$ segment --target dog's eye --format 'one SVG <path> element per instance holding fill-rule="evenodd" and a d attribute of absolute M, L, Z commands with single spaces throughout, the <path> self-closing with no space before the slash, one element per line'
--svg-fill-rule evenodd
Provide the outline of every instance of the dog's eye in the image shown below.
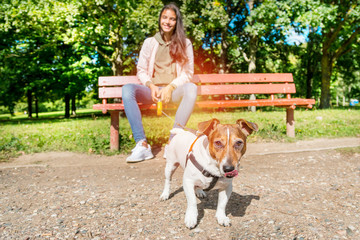
<path fill-rule="evenodd" d="M 223 148 L 224 146 L 220 140 L 216 140 L 218 141 L 214 141 L 214 146 L 217 148 Z"/>
<path fill-rule="evenodd" d="M 234 145 L 234 148 L 238 149 L 242 149 L 244 144 L 244 142 L 239 140 L 240 141 L 236 141 Z"/>

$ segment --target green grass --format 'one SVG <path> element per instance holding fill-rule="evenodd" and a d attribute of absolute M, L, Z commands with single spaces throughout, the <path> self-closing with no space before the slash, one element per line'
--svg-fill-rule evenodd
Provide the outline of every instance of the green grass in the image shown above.
<path fill-rule="evenodd" d="M 65 119 L 56 117 L 58 113 L 41 114 L 40 119 L 14 119 L 0 122 L 0 160 L 4 161 L 22 153 L 31 153 L 49 151 L 71 151 L 110 155 L 118 153 L 109 149 L 110 116 L 99 113 L 87 110 L 88 117 Z M 277 141 L 286 142 L 307 139 L 345 137 L 360 137 L 360 110 L 305 110 L 299 109 L 295 110 L 296 139 L 286 137 L 286 114 L 284 110 L 278 109 L 274 111 L 258 111 L 254 113 L 240 110 L 228 112 L 196 112 L 192 114 L 187 127 L 196 129 L 198 122 L 205 121 L 216 117 L 223 123 L 233 123 L 240 118 L 257 123 L 260 130 L 249 137 L 249 142 L 266 141 Z M 154 146 L 161 146 L 167 142 L 169 133 L 173 123 L 171 119 L 164 116 L 159 117 L 147 113 L 143 118 L 144 127 L 149 143 Z M 120 130 L 120 152 L 127 153 L 134 146 L 129 123 L 125 117 L 121 117 L 119 126 Z M 174 118 L 174 112 L 168 113 Z"/>
<path fill-rule="evenodd" d="M 56 111 L 54 112 L 47 112 L 39 113 L 38 116 L 39 119 L 45 119 L 60 118 L 64 118 L 64 111 Z M 3 120 L 28 120 L 28 118 L 27 114 L 21 113 L 19 112 L 12 116 L 9 114 L 0 114 L 0 121 Z M 90 109 L 80 109 L 76 111 L 76 117 L 88 116 L 92 114 L 97 114 L 101 113 L 101 111 Z M 36 117 L 36 114 L 34 113 L 33 112 L 32 116 L 35 120 Z"/>

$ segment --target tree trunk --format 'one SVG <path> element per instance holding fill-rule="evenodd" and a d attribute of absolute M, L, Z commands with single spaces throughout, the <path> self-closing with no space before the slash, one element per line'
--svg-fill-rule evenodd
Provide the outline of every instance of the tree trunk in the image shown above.
<path fill-rule="evenodd" d="M 72 115 L 74 115 L 75 117 L 76 113 L 76 95 L 73 95 L 71 101 L 71 109 Z"/>
<path fill-rule="evenodd" d="M 69 94 L 65 94 L 65 118 L 70 118 L 70 96 Z"/>
<path fill-rule="evenodd" d="M 221 34 L 221 40 L 222 38 L 221 46 L 220 59 L 219 74 L 223 74 L 228 73 L 227 62 L 227 45 L 225 41 L 226 37 L 226 32 L 224 32 L 228 29 L 224 29 L 224 30 Z"/>
<path fill-rule="evenodd" d="M 332 60 L 329 53 L 328 52 L 323 50 L 323 52 L 321 60 L 321 89 L 320 106 L 318 106 L 322 109 L 330 108 L 331 101 L 330 86 L 332 71 Z"/>
<path fill-rule="evenodd" d="M 38 99 L 35 95 L 35 104 L 36 118 L 40 118 L 38 116 L 39 111 L 38 104 Z"/>
<path fill-rule="evenodd" d="M 249 56 L 247 60 L 249 64 L 248 69 L 248 73 L 255 73 L 256 71 L 256 57 L 258 41 L 258 36 L 256 35 L 252 35 L 251 33 L 250 37 L 249 46 Z M 254 0 L 249 0 L 247 4 L 248 4 L 249 9 L 250 13 L 250 15 L 254 7 Z M 249 110 L 253 112 L 256 112 L 256 107 L 254 106 L 249 106 L 248 109 Z M 250 100 L 255 100 L 256 98 L 255 94 L 251 94 L 250 96 Z M 253 24 L 255 23 L 251 23 L 249 24 Z"/>
<path fill-rule="evenodd" d="M 113 75 L 116 76 L 120 76 L 123 74 L 124 66 L 123 67 L 122 53 L 123 49 L 122 48 L 122 43 L 120 40 L 118 43 L 117 41 L 117 46 L 115 49 L 114 53 L 113 53 L 111 58 Z"/>
<path fill-rule="evenodd" d="M 8 107 L 9 112 L 11 116 L 12 116 L 16 115 L 14 113 L 15 104 L 10 104 Z"/>
<path fill-rule="evenodd" d="M 306 83 L 306 98 L 308 98 L 308 99 L 312 97 L 312 81 L 314 73 L 313 70 L 313 65 L 312 58 L 313 57 L 309 56 L 307 58 L 307 66 Z M 310 56 L 311 52 L 310 54 L 311 49 L 309 47 L 308 49 L 308 53 Z"/>
<path fill-rule="evenodd" d="M 27 96 L 28 112 L 28 117 L 31 118 L 32 118 L 32 91 L 28 90 L 27 91 Z"/>
<path fill-rule="evenodd" d="M 249 62 L 248 71 L 248 73 L 255 73 L 256 71 L 256 57 L 258 41 L 258 37 L 259 36 L 250 34 L 249 49 L 249 56 L 247 61 Z M 251 14 L 254 7 L 254 0 L 249 0 L 247 4 L 248 4 L 250 14 Z M 254 24 L 252 21 L 251 25 Z"/>
<path fill-rule="evenodd" d="M 313 55 L 314 49 L 313 49 L 314 44 L 313 39 L 309 37 L 310 41 L 308 42 L 307 49 L 307 55 L 306 60 L 307 58 L 307 63 L 306 86 L 306 98 L 308 98 L 308 99 L 312 97 L 312 81 L 314 73 L 315 66 L 313 65 L 315 64 L 313 60 L 315 56 Z M 310 34 L 312 34 L 313 30 L 314 29 L 310 28 Z"/>
<path fill-rule="evenodd" d="M 117 69 L 119 67 L 117 67 L 115 62 L 112 62 L 112 69 L 111 67 L 113 74 L 113 76 L 117 76 L 120 75 L 116 72 L 118 72 Z"/>
<path fill-rule="evenodd" d="M 251 73 L 255 73 L 256 71 L 256 56 L 257 50 L 258 40 L 257 36 L 253 35 L 251 37 L 250 35 L 249 52 L 249 63 L 248 72 Z"/>
<path fill-rule="evenodd" d="M 257 36 L 252 35 L 250 38 L 250 42 L 249 47 L 250 48 L 249 55 L 249 61 L 248 72 L 251 73 L 255 73 L 256 71 L 256 57 L 258 40 Z M 256 106 L 251 106 L 247 108 L 252 112 L 256 112 Z M 256 100 L 256 98 L 255 94 L 251 94 L 250 96 L 250 100 Z"/>
<path fill-rule="evenodd" d="M 114 76 L 121 76 L 123 75 L 124 65 L 123 67 L 123 62 L 121 61 L 116 61 L 112 62 L 112 71 Z"/>

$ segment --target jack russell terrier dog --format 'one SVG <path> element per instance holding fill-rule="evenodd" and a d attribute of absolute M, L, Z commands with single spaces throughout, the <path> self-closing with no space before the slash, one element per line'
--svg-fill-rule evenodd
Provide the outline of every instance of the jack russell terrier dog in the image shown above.
<path fill-rule="evenodd" d="M 195 227 L 197 223 L 198 212 L 196 196 L 200 198 L 206 197 L 204 190 L 206 191 L 213 187 L 219 189 L 218 204 L 216 212 L 216 217 L 219 224 L 225 226 L 230 226 L 230 219 L 226 216 L 225 209 L 228 201 L 232 192 L 232 178 L 237 176 L 241 157 L 245 154 L 246 148 L 246 138 L 254 131 L 259 130 L 257 124 L 241 119 L 237 120 L 235 124 L 221 124 L 217 118 L 198 124 L 198 132 L 197 136 L 190 132 L 182 130 L 174 136 L 167 149 L 167 161 L 165 171 L 165 184 L 163 192 L 159 199 L 164 200 L 168 200 L 170 193 L 170 182 L 173 174 L 179 165 L 184 169 L 183 182 L 183 187 L 187 200 L 187 208 L 185 216 L 185 225 L 190 229 Z"/>

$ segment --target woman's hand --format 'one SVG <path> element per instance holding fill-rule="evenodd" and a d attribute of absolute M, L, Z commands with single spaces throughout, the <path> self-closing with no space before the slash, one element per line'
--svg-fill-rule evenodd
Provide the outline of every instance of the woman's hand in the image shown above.
<path fill-rule="evenodd" d="M 155 84 L 151 83 L 150 82 L 149 87 L 151 91 L 151 95 L 153 102 L 157 103 L 159 98 L 158 97 L 160 96 L 159 87 L 158 88 Z"/>
<path fill-rule="evenodd" d="M 161 89 L 159 93 L 161 101 L 165 103 L 165 104 L 170 102 L 172 94 L 172 92 L 173 92 L 175 88 L 171 85 L 167 85 L 167 86 Z"/>

